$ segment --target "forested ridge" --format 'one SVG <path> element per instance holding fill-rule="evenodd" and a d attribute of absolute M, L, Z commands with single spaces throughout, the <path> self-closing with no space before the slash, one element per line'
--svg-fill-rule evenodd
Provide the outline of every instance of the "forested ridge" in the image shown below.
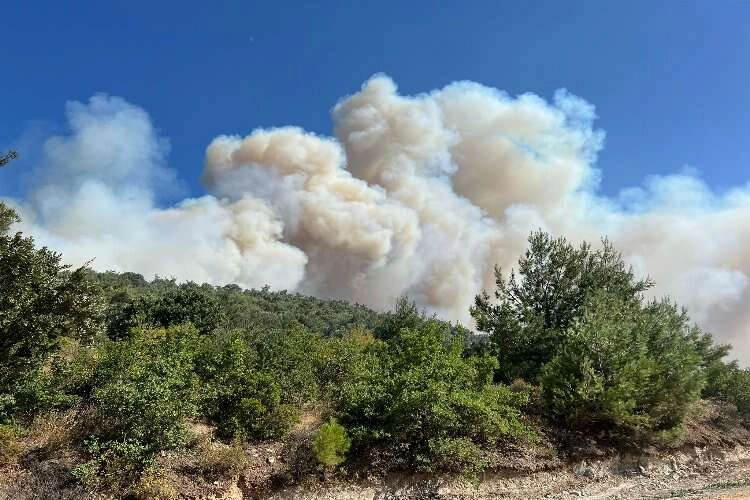
<path fill-rule="evenodd" d="M 471 312 L 479 332 L 424 314 L 405 296 L 390 311 L 376 312 L 362 305 L 267 289 L 245 290 L 236 285 L 216 286 L 157 278 L 150 281 L 135 273 L 99 272 L 63 265 L 59 253 L 37 246 L 30 236 L 13 231 L 18 214 L 0 203 L 0 466 L 23 467 L 54 458 L 58 484 L 75 485 L 76 491 L 100 491 L 146 498 L 176 497 L 177 493 L 162 472 L 166 453 L 182 465 L 184 473 L 210 478 L 239 474 L 246 464 L 245 444 L 286 439 L 309 415 L 313 415 L 311 440 L 297 444 L 295 474 L 285 479 L 351 477 L 366 469 L 460 473 L 471 479 L 495 465 L 494 457 L 513 447 L 547 445 L 564 454 L 572 436 L 595 436 L 602 445 L 615 448 L 668 447 L 680 440 L 685 420 L 701 399 L 719 401 L 724 412 L 750 426 L 750 372 L 732 363 L 730 347 L 716 344 L 711 336 L 693 324 L 687 312 L 668 299 L 645 299 L 652 281 L 635 275 L 610 242 L 577 245 L 540 231 L 530 234 L 528 248 L 512 271 L 497 270 L 495 289 L 477 297 Z"/>

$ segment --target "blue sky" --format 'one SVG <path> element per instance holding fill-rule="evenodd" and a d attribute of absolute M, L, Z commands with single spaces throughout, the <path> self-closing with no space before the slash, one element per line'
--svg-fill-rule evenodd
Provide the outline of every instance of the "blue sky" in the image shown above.
<path fill-rule="evenodd" d="M 562 86 L 594 104 L 608 138 L 598 164 L 603 171 L 602 191 L 609 194 L 641 182 L 647 175 L 679 171 L 685 164 L 698 169 L 709 184 L 720 191 L 748 181 L 750 160 L 750 67 L 747 62 L 750 51 L 750 1 L 637 1 L 513 2 L 481 1 L 255 2 L 249 1 L 183 2 L 59 2 L 30 0 L 4 5 L 0 59 L 4 66 L 0 95 L 0 147 L 17 146 L 26 160 L 0 174 L 0 195 L 15 195 L 24 164 L 33 161 L 37 138 L 64 129 L 64 104 L 68 99 L 85 100 L 97 91 L 120 96 L 148 111 L 162 133 L 171 140 L 170 166 L 178 170 L 193 195 L 203 192 L 198 183 L 205 147 L 217 134 L 244 134 L 257 127 L 293 124 L 325 135 L 331 132 L 329 110 L 342 96 L 354 92 L 372 74 L 383 71 L 395 79 L 402 93 L 424 92 L 466 78 L 516 94 L 532 91 L 548 99 Z"/>

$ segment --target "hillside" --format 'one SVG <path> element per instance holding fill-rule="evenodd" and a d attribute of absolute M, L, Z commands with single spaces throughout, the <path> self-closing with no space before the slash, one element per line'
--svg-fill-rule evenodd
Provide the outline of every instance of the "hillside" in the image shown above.
<path fill-rule="evenodd" d="M 471 314 L 481 335 L 424 313 L 407 298 L 400 298 L 392 311 L 375 312 L 362 305 L 270 290 L 245 290 L 235 285 L 215 286 L 63 266 L 60 255 L 11 230 L 17 215 L 0 203 L 0 494 L 10 498 L 103 498 L 318 497 L 442 497 L 548 496 L 640 494 L 742 485 L 750 437 L 750 372 L 727 360 L 730 351 L 692 323 L 686 311 L 667 299 L 645 300 L 652 281 L 636 276 L 609 242 L 577 245 L 538 231 L 529 236 L 528 247 L 511 273 L 497 272 L 494 294 L 477 295 Z"/>

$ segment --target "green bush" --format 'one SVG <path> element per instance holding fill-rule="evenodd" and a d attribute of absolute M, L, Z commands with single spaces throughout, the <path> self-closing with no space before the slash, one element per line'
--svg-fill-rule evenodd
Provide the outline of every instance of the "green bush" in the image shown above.
<path fill-rule="evenodd" d="M 110 306 L 107 314 L 108 334 L 111 338 L 117 339 L 126 338 L 132 329 L 142 325 L 168 328 L 167 327 L 189 323 L 193 324 L 202 334 L 207 334 L 223 324 L 224 318 L 217 299 L 213 294 L 213 289 L 209 286 L 204 287 L 193 283 L 188 283 L 168 289 L 161 293 L 136 296 L 135 298 L 121 297 L 116 301 L 111 299 Z"/>
<path fill-rule="evenodd" d="M 532 432 L 523 424 L 520 408 L 527 400 L 527 394 L 514 392 L 506 387 L 492 384 L 492 376 L 498 361 L 488 356 L 465 356 L 464 339 L 452 335 L 450 329 L 438 322 L 425 322 L 419 330 L 404 329 L 386 342 L 376 340 L 365 348 L 375 355 L 366 362 L 357 362 L 343 380 L 335 397 L 340 419 L 349 431 L 356 446 L 379 446 L 389 448 L 396 453 L 403 466 L 418 465 L 429 467 L 436 458 L 429 444 L 433 439 L 465 438 L 478 446 L 494 446 L 500 439 L 530 437 Z"/>
<path fill-rule="evenodd" d="M 736 362 L 726 363 L 722 362 L 713 366 L 709 374 L 709 381 L 707 385 L 704 389 L 704 397 L 715 399 L 729 403 L 735 406 L 739 414 L 748 426 L 750 426 L 750 368 L 741 369 Z"/>
<path fill-rule="evenodd" d="M 35 398 L 50 396 L 42 386 L 31 387 L 30 378 L 34 384 L 44 384 L 39 374 L 40 369 L 61 338 L 68 337 L 90 340 L 99 332 L 103 315 L 102 299 L 97 287 L 87 279 L 85 268 L 74 269 L 62 264 L 60 255 L 46 248 L 37 249 L 32 238 L 10 233 L 10 226 L 19 219 L 12 210 L 0 203 L 0 422 L 7 422 L 20 412 L 29 417 L 42 403 Z"/>
<path fill-rule="evenodd" d="M 747 424 L 750 425 L 750 369 L 743 369 L 733 368 L 731 372 L 730 381 L 727 388 L 727 395 L 726 400 L 736 406 L 739 413 Z"/>
<path fill-rule="evenodd" d="M 317 378 L 324 393 L 324 398 L 336 399 L 341 390 L 342 385 L 350 378 L 360 374 L 377 371 L 380 365 L 379 353 L 382 352 L 382 341 L 376 339 L 372 333 L 363 329 L 354 329 L 342 337 L 329 340 L 321 345 L 320 358 L 317 368 Z"/>
<path fill-rule="evenodd" d="M 210 340 L 199 357 L 198 370 L 203 382 L 201 412 L 216 425 L 219 435 L 226 438 L 239 437 L 245 439 L 266 439 L 281 436 L 290 428 L 296 417 L 296 413 L 293 407 L 282 402 L 282 391 L 278 374 L 258 369 L 259 355 L 253 346 L 249 344 L 241 332 L 232 332 Z"/>
<path fill-rule="evenodd" d="M 119 489 L 126 488 L 136 482 L 143 472 L 154 465 L 154 453 L 151 447 L 141 442 L 132 439 L 112 440 L 101 441 L 96 438 L 91 438 L 85 441 L 85 446 L 91 458 L 87 461 L 78 465 L 71 470 L 71 474 L 78 482 L 88 485 L 93 485 L 102 482 L 111 488 Z"/>
<path fill-rule="evenodd" d="M 637 302 L 625 302 L 619 297 L 600 293 L 590 299 L 582 314 L 565 332 L 562 344 L 551 361 L 543 366 L 540 381 L 549 417 L 577 429 L 601 428 L 625 439 L 644 439 L 656 432 L 670 430 L 679 426 L 690 406 L 698 397 L 704 381 L 700 356 L 695 346 L 697 332 L 688 326 L 687 317 L 667 302 L 655 302 L 643 307 Z"/>
<path fill-rule="evenodd" d="M 104 349 L 104 344 L 85 345 L 78 339 L 64 337 L 59 340 L 57 350 L 33 370 L 29 370 L 24 377 L 16 382 L 13 394 L 9 395 L 14 409 L 14 418 L 20 422 L 29 423 L 37 416 L 46 412 L 67 410 L 88 399 L 93 388 L 93 379 L 99 358 Z"/>
<path fill-rule="evenodd" d="M 429 441 L 429 447 L 430 455 L 428 467 L 447 471 L 458 472 L 471 479 L 476 479 L 481 472 L 490 464 L 485 456 L 484 450 L 467 437 L 459 437 L 457 438 L 434 438 Z"/>
<path fill-rule="evenodd" d="M 329 467 L 337 466 L 345 460 L 345 455 L 351 446 L 351 442 L 345 428 L 333 419 L 327 423 L 322 425 L 315 438 L 314 443 L 314 448 L 317 460 L 322 464 Z"/>
<path fill-rule="evenodd" d="M 91 396 L 100 362 L 107 352 L 111 342 L 105 340 L 93 345 L 85 345 L 73 339 L 62 339 L 60 347 L 51 359 L 49 375 L 56 391 L 72 406 L 75 402 L 88 400 Z"/>
<path fill-rule="evenodd" d="M 280 388 L 281 402 L 285 404 L 298 405 L 317 400 L 320 395 L 320 389 L 316 372 L 321 361 L 320 356 L 323 347 L 323 339 L 319 335 L 311 333 L 301 325 L 292 325 L 289 329 L 281 331 L 273 330 L 249 333 L 245 338 L 257 354 L 256 365 L 258 369 L 275 377 Z"/>
<path fill-rule="evenodd" d="M 196 379 L 193 365 L 198 339 L 198 333 L 193 326 L 182 326 L 165 329 L 144 329 L 135 331 L 133 337 L 125 341 L 113 342 L 106 345 L 94 376 L 95 384 L 92 394 L 95 434 L 101 441 L 131 442 L 143 447 L 149 453 L 180 445 L 186 439 L 185 419 L 196 414 Z"/>

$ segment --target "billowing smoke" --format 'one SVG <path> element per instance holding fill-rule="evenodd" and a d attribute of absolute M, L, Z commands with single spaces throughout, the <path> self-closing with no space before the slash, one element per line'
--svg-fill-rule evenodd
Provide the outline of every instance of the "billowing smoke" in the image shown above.
<path fill-rule="evenodd" d="M 169 144 L 157 134 L 146 112 L 118 98 L 97 95 L 86 104 L 68 104 L 69 135 L 48 139 L 33 188 L 19 205 L 25 219 L 24 227 L 75 265 L 94 258 L 94 268 L 125 270 L 180 279 L 288 289 L 329 297 L 346 298 L 380 308 L 391 306 L 398 295 L 407 294 L 432 313 L 470 324 L 468 309 L 476 292 L 492 288 L 494 264 L 509 270 L 525 246 L 528 233 L 538 227 L 577 240 L 597 241 L 606 234 L 624 254 L 637 272 L 657 280 L 656 295 L 668 294 L 690 309 L 692 316 L 720 339 L 735 344 L 735 355 L 748 364 L 750 353 L 750 185 L 718 195 L 691 172 L 647 179 L 642 186 L 624 190 L 615 198 L 597 194 L 600 173 L 594 166 L 605 135 L 594 128 L 594 106 L 561 90 L 551 103 L 531 94 L 513 98 L 497 90 L 465 81 L 416 97 L 401 96 L 389 77 L 375 76 L 359 92 L 341 101 L 332 112 L 336 138 L 320 137 L 297 128 L 259 129 L 247 136 L 220 136 L 208 146 L 203 182 L 209 194 L 164 208 L 157 198 L 180 183 L 165 163 Z"/>
<path fill-rule="evenodd" d="M 176 182 L 174 173 L 164 166 L 169 144 L 157 134 L 147 114 L 142 110 L 118 98 L 95 96 L 87 104 L 69 103 L 67 113 L 71 134 L 65 137 L 54 137 L 45 142 L 43 163 L 35 174 L 36 183 L 20 207 L 26 227 L 40 242 L 61 251 L 68 262 L 78 264 L 94 259 L 93 266 L 100 269 L 132 270 L 146 274 L 219 283 L 239 282 L 249 286 L 261 286 L 266 283 L 278 288 L 296 288 L 303 279 L 307 258 L 303 251 L 283 242 L 283 221 L 263 199 L 247 197 L 231 202 L 211 196 L 185 200 L 173 207 L 162 209 L 156 206 L 155 199 L 159 190 L 174 190 Z"/>

